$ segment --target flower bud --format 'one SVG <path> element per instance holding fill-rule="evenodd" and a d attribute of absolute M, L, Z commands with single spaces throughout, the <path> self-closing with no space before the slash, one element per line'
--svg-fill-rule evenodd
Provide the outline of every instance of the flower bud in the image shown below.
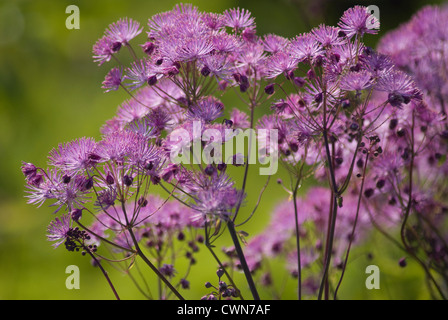
<path fill-rule="evenodd" d="M 272 83 L 270 84 L 268 84 L 265 88 L 264 90 L 266 94 L 271 95 L 275 92 L 274 88 L 274 84 Z"/>

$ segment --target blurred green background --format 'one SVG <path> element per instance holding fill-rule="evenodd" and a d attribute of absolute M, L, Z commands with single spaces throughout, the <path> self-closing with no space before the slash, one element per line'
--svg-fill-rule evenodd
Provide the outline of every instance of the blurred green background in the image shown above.
<path fill-rule="evenodd" d="M 85 136 L 100 138 L 99 127 L 114 115 L 117 107 L 127 96 L 119 92 L 104 94 L 100 84 L 111 65 L 97 66 L 91 59 L 91 47 L 110 23 L 126 16 L 135 19 L 145 26 L 147 19 L 156 13 L 173 9 L 177 1 L 132 0 L 128 1 L 108 0 L 15 0 L 0 0 L 0 299 L 114 299 L 113 295 L 99 271 L 91 267 L 89 259 L 78 254 L 70 253 L 61 248 L 54 250 L 46 240 L 45 231 L 53 217 L 51 209 L 44 206 L 38 209 L 26 203 L 24 196 L 24 180 L 20 170 L 21 161 L 32 162 L 45 167 L 47 153 L 59 143 Z M 368 36 L 366 43 L 373 46 L 382 34 L 406 21 L 424 5 L 440 1 L 352 1 L 320 0 L 315 1 L 283 0 L 213 1 L 189 1 L 203 11 L 221 12 L 236 6 L 248 9 L 256 18 L 258 34 L 274 33 L 287 37 L 292 37 L 322 23 L 336 25 L 343 12 L 353 4 L 376 5 L 380 8 L 381 31 L 378 36 Z M 425 299 L 429 297 L 421 270 L 411 260 L 406 268 L 398 268 L 398 260 L 403 255 L 374 231 L 371 241 L 352 252 L 350 264 L 338 297 L 345 299 Z M 191 289 L 183 292 L 186 298 L 196 299 L 207 293 L 204 281 L 216 281 L 215 268 L 210 268 L 211 255 L 202 247 L 191 275 Z M 262 230 L 269 220 L 269 213 L 278 201 L 285 198 L 287 194 L 272 180 L 256 217 L 247 224 L 245 230 L 252 234 Z M 144 298 L 125 275 L 108 266 L 108 271 L 122 299 L 139 299 Z M 381 290 L 367 290 L 365 286 L 365 267 L 370 264 L 379 265 L 381 272 Z M 73 264 L 79 266 L 81 274 L 81 289 L 67 290 L 65 268 Z M 80 30 L 68 30 L 65 26 L 67 5 L 76 4 L 80 10 Z M 253 174 L 249 180 L 249 209 L 255 204 L 260 188 L 266 179 Z M 295 299 L 294 282 L 289 280 L 282 299 Z M 229 109 L 238 106 L 238 101 L 231 98 L 225 101 Z M 218 246 L 231 245 L 224 236 Z M 277 276 L 282 276 L 287 272 L 278 267 Z M 268 110 L 266 106 L 257 110 L 258 115 Z M 142 44 L 143 34 L 135 41 Z M 279 177 L 286 177 L 285 172 L 279 172 Z M 236 281 L 244 279 L 237 274 Z"/>

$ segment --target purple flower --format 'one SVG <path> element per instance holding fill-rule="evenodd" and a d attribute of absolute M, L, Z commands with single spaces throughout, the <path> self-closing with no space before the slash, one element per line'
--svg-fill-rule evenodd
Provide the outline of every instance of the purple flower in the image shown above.
<path fill-rule="evenodd" d="M 93 56 L 94 62 L 98 62 L 99 65 L 101 65 L 105 62 L 109 62 L 111 58 L 113 53 L 112 46 L 113 42 L 112 39 L 106 36 L 104 36 L 98 40 L 94 45 L 92 50 L 94 55 Z"/>
<path fill-rule="evenodd" d="M 125 18 L 119 20 L 116 22 L 109 25 L 108 29 L 106 29 L 105 33 L 112 41 L 114 46 L 117 47 L 118 43 L 121 45 L 127 45 L 129 42 L 131 40 L 141 33 L 142 29 L 140 29 L 140 24 L 132 19 Z"/>
<path fill-rule="evenodd" d="M 164 275 L 170 278 L 174 276 L 176 272 L 176 271 L 173 265 L 169 264 L 165 264 L 160 268 L 160 272 Z"/>
<path fill-rule="evenodd" d="M 98 209 L 99 210 L 107 210 L 111 205 L 112 207 L 117 199 L 117 191 L 115 187 L 110 187 L 102 190 L 98 193 L 97 199 L 95 203 L 95 205 Z"/>
<path fill-rule="evenodd" d="M 312 59 L 322 53 L 322 48 L 320 44 L 319 44 L 314 36 L 310 34 L 304 34 L 297 36 L 292 40 L 291 39 L 291 44 L 290 48 L 292 57 L 296 58 L 300 62 L 307 60 L 308 61 L 312 61 Z"/>
<path fill-rule="evenodd" d="M 289 44 L 289 40 L 283 37 L 273 34 L 268 34 L 263 37 L 263 43 L 265 51 L 270 52 L 268 53 L 274 54 L 281 51 L 283 52 L 287 48 Z"/>
<path fill-rule="evenodd" d="M 207 123 L 209 123 L 215 120 L 223 115 L 224 106 L 221 101 L 216 98 L 212 96 L 204 98 L 199 101 L 194 105 L 189 108 L 187 116 L 190 120 L 201 120 Z"/>
<path fill-rule="evenodd" d="M 146 59 L 142 59 L 142 60 L 132 63 L 130 68 L 127 68 L 126 73 L 126 78 L 132 82 L 126 84 L 130 90 L 134 90 L 142 86 L 147 83 L 149 79 L 157 73 L 156 67 L 152 64 L 150 60 Z"/>
<path fill-rule="evenodd" d="M 105 79 L 102 84 L 103 84 L 102 88 L 107 90 L 104 92 L 117 91 L 120 86 L 122 82 L 122 69 L 118 68 L 114 68 L 106 75 Z"/>
<path fill-rule="evenodd" d="M 28 180 L 34 177 L 37 173 L 37 169 L 35 165 L 31 163 L 22 162 L 22 165 L 21 170 L 27 180 Z"/>
<path fill-rule="evenodd" d="M 150 109 L 135 99 L 131 99 L 126 101 L 125 101 L 119 106 L 117 111 L 116 120 L 122 123 L 122 129 L 126 125 L 133 122 L 144 118 L 150 111 Z"/>
<path fill-rule="evenodd" d="M 388 101 L 392 106 L 397 107 L 401 107 L 402 104 L 408 104 L 412 99 L 421 100 L 422 96 L 411 77 L 400 71 L 391 71 L 384 75 L 378 80 L 378 84 L 376 88 L 379 91 L 384 91 L 388 93 Z"/>
<path fill-rule="evenodd" d="M 213 49 L 213 44 L 210 40 L 200 37 L 188 39 L 177 47 L 175 51 L 175 55 L 170 58 L 176 61 L 181 61 L 186 62 L 202 58 L 210 53 Z"/>
<path fill-rule="evenodd" d="M 230 53 L 235 51 L 239 48 L 240 44 L 235 36 L 231 34 L 228 34 L 224 32 L 220 32 L 212 37 L 211 42 L 212 40 L 213 49 L 221 53 Z"/>
<path fill-rule="evenodd" d="M 95 151 L 97 146 L 95 140 L 92 138 L 81 138 L 64 144 L 60 144 L 57 148 L 52 149 L 49 154 L 49 161 L 50 165 L 54 166 L 69 174 L 74 174 L 85 171 L 93 166 L 99 159 L 99 158 Z"/>
<path fill-rule="evenodd" d="M 104 136 L 102 140 L 98 142 L 96 150 L 97 154 L 100 155 L 102 162 L 111 161 L 122 163 L 126 160 L 124 159 L 129 156 L 131 148 L 134 146 L 138 138 L 137 134 L 130 131 L 117 131 Z"/>
<path fill-rule="evenodd" d="M 366 71 L 362 70 L 364 71 L 356 72 L 350 72 L 345 75 L 341 78 L 340 87 L 340 89 L 350 91 L 356 91 L 358 92 L 371 87 L 373 84 L 372 77 L 370 73 Z"/>
<path fill-rule="evenodd" d="M 52 246 L 56 248 L 60 246 L 69 236 L 69 232 L 71 229 L 71 222 L 70 215 L 67 214 L 60 217 L 56 217 L 53 221 L 52 220 L 47 228 L 47 239 L 50 241 L 57 241 Z"/>
<path fill-rule="evenodd" d="M 314 36 L 317 41 L 325 48 L 329 48 L 334 46 L 338 46 L 344 44 L 346 40 L 339 36 L 339 33 L 340 29 L 336 27 L 328 26 L 324 25 L 320 25 L 319 27 L 313 29 L 311 32 Z"/>
<path fill-rule="evenodd" d="M 289 75 L 287 74 L 297 68 L 298 59 L 292 57 L 288 54 L 284 52 L 277 52 L 269 57 L 266 61 L 266 78 L 274 78 L 281 74 Z"/>
<path fill-rule="evenodd" d="M 225 11 L 224 11 L 223 15 L 225 18 L 225 25 L 232 28 L 237 31 L 246 28 L 251 27 L 255 25 L 254 19 L 249 11 L 245 9 L 235 8 L 231 9 L 229 9 Z"/>
<path fill-rule="evenodd" d="M 206 77 L 206 73 L 216 77 L 218 79 L 223 79 L 224 81 L 228 80 L 231 76 L 233 67 L 231 63 L 228 58 L 228 55 L 225 53 L 216 53 L 214 54 L 205 56 L 199 61 L 204 65 L 201 69 L 201 73 Z"/>
<path fill-rule="evenodd" d="M 232 124 L 233 128 L 239 128 L 244 129 L 249 128 L 250 124 L 248 115 L 242 111 L 236 108 L 235 108 L 231 111 L 230 116 L 230 121 L 232 121 Z"/>
<path fill-rule="evenodd" d="M 163 130 L 167 130 L 173 126 L 175 121 L 174 121 L 173 117 L 176 111 L 171 109 L 167 109 L 161 106 L 154 109 L 149 112 L 145 119 L 148 124 L 155 130 L 155 133 L 160 134 Z"/>
<path fill-rule="evenodd" d="M 356 35 L 363 37 L 362 36 L 366 33 L 372 34 L 376 34 L 379 27 L 379 22 L 377 18 L 370 13 L 366 7 L 356 6 L 345 11 L 339 22 L 339 26 L 348 38 L 351 38 Z"/>
<path fill-rule="evenodd" d="M 134 138 L 132 143 L 129 148 L 129 158 L 128 160 L 129 164 L 134 166 L 143 170 L 148 163 L 155 162 L 161 157 L 161 150 L 154 145 L 149 143 L 149 140 L 145 137 L 141 135 L 135 134 L 135 138 Z"/>
<path fill-rule="evenodd" d="M 376 77 L 380 77 L 384 74 L 389 72 L 393 69 L 394 65 L 391 59 L 387 55 L 381 54 L 375 52 L 368 55 L 361 55 L 360 59 L 364 67 Z"/>
<path fill-rule="evenodd" d="M 214 13 L 202 13 L 201 17 L 201 21 L 205 24 L 206 27 L 213 31 L 217 31 L 222 29 L 225 25 L 225 18 L 223 15 Z"/>

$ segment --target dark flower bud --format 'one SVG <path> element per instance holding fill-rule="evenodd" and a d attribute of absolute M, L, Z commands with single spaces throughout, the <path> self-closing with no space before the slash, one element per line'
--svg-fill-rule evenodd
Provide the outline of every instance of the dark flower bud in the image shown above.
<path fill-rule="evenodd" d="M 323 97 L 322 98 L 322 93 L 319 93 L 314 96 L 314 101 L 318 103 L 319 103 L 321 102 Z"/>
<path fill-rule="evenodd" d="M 117 52 L 121 49 L 122 43 L 118 41 L 111 44 L 111 51 L 113 52 Z"/>
<path fill-rule="evenodd" d="M 374 193 L 374 189 L 370 188 L 369 188 L 365 190 L 364 194 L 366 198 L 367 198 L 371 197 Z"/>
<path fill-rule="evenodd" d="M 391 197 L 388 202 L 388 204 L 392 206 L 396 204 L 397 202 L 395 198 L 393 197 Z"/>
<path fill-rule="evenodd" d="M 215 167 L 212 165 L 207 165 L 207 166 L 204 170 L 205 174 L 209 175 L 207 176 L 212 176 L 216 171 Z"/>
<path fill-rule="evenodd" d="M 240 92 L 244 93 L 245 92 L 248 90 L 249 86 L 249 84 L 245 83 L 241 83 L 239 87 L 240 87 Z"/>
<path fill-rule="evenodd" d="M 294 79 L 294 72 L 295 71 L 291 70 L 287 72 L 286 77 L 288 80 L 293 79 Z"/>
<path fill-rule="evenodd" d="M 157 82 L 157 78 L 154 74 L 153 76 L 149 77 L 147 81 L 148 85 L 152 86 L 156 84 Z"/>
<path fill-rule="evenodd" d="M 209 68 L 206 66 L 204 66 L 201 70 L 201 72 L 200 70 L 202 76 L 207 77 L 210 73 L 211 72 Z"/>
<path fill-rule="evenodd" d="M 346 108 L 350 107 L 350 102 L 347 98 L 345 101 L 344 99 L 341 103 L 341 107 L 344 109 L 348 109 Z"/>
<path fill-rule="evenodd" d="M 405 130 L 403 128 L 399 128 L 396 133 L 397 133 L 397 136 L 400 137 L 404 137 L 405 133 Z"/>
<path fill-rule="evenodd" d="M 386 181 L 383 179 L 379 179 L 376 184 L 376 187 L 379 189 L 383 188 L 385 184 Z"/>
<path fill-rule="evenodd" d="M 211 288 L 212 286 L 212 284 L 210 282 L 206 282 L 205 285 L 206 288 Z"/>
<path fill-rule="evenodd" d="M 145 165 L 145 169 L 148 170 L 152 170 L 154 166 L 154 163 L 151 161 L 149 162 Z"/>
<path fill-rule="evenodd" d="M 234 79 L 237 83 L 240 83 L 241 81 L 241 75 L 238 73 L 236 73 L 232 75 Z"/>
<path fill-rule="evenodd" d="M 204 237 L 201 235 L 197 235 L 196 240 L 197 242 L 202 243 L 204 242 Z"/>
<path fill-rule="evenodd" d="M 133 178 L 127 175 L 126 174 L 123 178 L 123 183 L 127 186 L 129 187 L 131 184 L 132 186 Z"/>
<path fill-rule="evenodd" d="M 159 58 L 156 62 L 156 65 L 161 65 L 163 62 L 163 58 Z"/>
<path fill-rule="evenodd" d="M 22 167 L 21 168 L 22 172 L 25 176 L 27 178 L 33 177 L 37 172 L 37 168 L 31 163 L 23 163 Z"/>
<path fill-rule="evenodd" d="M 354 122 L 352 124 L 351 122 L 350 128 L 353 132 L 354 131 L 358 130 L 359 126 L 358 123 Z"/>
<path fill-rule="evenodd" d="M 340 60 L 340 55 L 336 53 L 332 53 L 330 56 L 330 59 L 333 64 L 335 64 L 339 62 Z"/>
<path fill-rule="evenodd" d="M 270 84 L 268 84 L 265 88 L 264 90 L 266 94 L 271 95 L 275 92 L 274 88 L 274 84 L 272 83 Z"/>
<path fill-rule="evenodd" d="M 322 66 L 323 62 L 323 57 L 320 55 L 316 57 L 313 60 L 313 65 L 317 67 L 318 67 Z"/>
<path fill-rule="evenodd" d="M 297 152 L 299 148 L 298 144 L 296 143 L 291 143 L 289 146 L 292 152 Z"/>
<path fill-rule="evenodd" d="M 62 178 L 62 182 L 65 184 L 67 184 L 71 181 L 71 177 L 69 175 L 65 174 Z"/>
<path fill-rule="evenodd" d="M 94 181 L 93 182 L 93 177 L 88 178 L 85 182 L 84 186 L 84 190 L 89 190 L 93 187 Z"/>
<path fill-rule="evenodd" d="M 189 289 L 190 287 L 190 283 L 189 281 L 185 279 L 181 279 L 180 282 L 182 288 L 185 289 Z"/>
<path fill-rule="evenodd" d="M 138 205 L 141 207 L 146 207 L 148 203 L 148 200 L 146 199 L 142 196 L 143 197 L 140 197 L 138 201 Z"/>
<path fill-rule="evenodd" d="M 294 77 L 293 80 L 295 85 L 299 87 L 303 87 L 305 83 L 305 82 L 304 78 L 300 77 Z"/>
<path fill-rule="evenodd" d="M 220 163 L 217 165 L 217 169 L 220 171 L 224 171 L 226 169 L 227 165 L 224 163 Z"/>
<path fill-rule="evenodd" d="M 88 156 L 88 160 L 91 162 L 95 163 L 99 161 L 100 159 L 101 161 L 101 157 L 99 155 L 92 153 L 91 152 Z"/>
<path fill-rule="evenodd" d="M 312 80 L 312 78 L 313 80 L 316 76 L 313 70 L 311 68 L 309 71 L 308 69 L 307 75 L 308 79 Z"/>
<path fill-rule="evenodd" d="M 178 69 L 181 69 L 181 65 L 180 62 L 177 61 L 173 63 L 173 65 L 176 69 L 180 70 Z"/>
<path fill-rule="evenodd" d="M 158 175 L 155 175 L 151 176 L 151 182 L 155 185 L 159 184 L 161 180 L 161 179 Z"/>
<path fill-rule="evenodd" d="M 392 106 L 396 107 L 400 107 L 403 102 L 404 104 L 405 100 L 404 98 L 401 94 L 393 92 L 388 94 L 388 101 Z"/>
<path fill-rule="evenodd" d="M 240 82 L 243 84 L 249 84 L 249 81 L 246 75 L 241 75 L 240 78 Z"/>
<path fill-rule="evenodd" d="M 71 217 L 74 221 L 78 221 L 82 216 L 82 209 L 76 208 L 77 209 L 73 209 L 71 213 Z"/>
<path fill-rule="evenodd" d="M 109 172 L 108 175 L 106 177 L 106 183 L 109 185 L 115 184 L 113 183 L 115 182 L 113 177 Z"/>
<path fill-rule="evenodd" d="M 359 72 L 360 70 L 360 64 L 358 63 L 350 67 L 350 71 L 355 72 Z"/>
<path fill-rule="evenodd" d="M 226 126 L 230 128 L 231 127 L 233 126 L 233 121 L 228 119 L 224 119 L 223 122 Z"/>
<path fill-rule="evenodd" d="M 153 42 L 148 42 L 143 45 L 142 46 L 143 51 L 148 55 L 150 55 L 154 52 L 155 46 Z"/>
<path fill-rule="evenodd" d="M 362 168 L 364 164 L 363 158 L 362 160 L 361 158 L 357 160 L 356 165 L 358 168 Z"/>
<path fill-rule="evenodd" d="M 183 241 L 185 238 L 185 234 L 181 231 L 180 231 L 177 236 L 177 238 L 179 241 Z"/>
<path fill-rule="evenodd" d="M 216 273 L 219 279 L 220 278 L 224 275 L 224 270 L 220 268 L 220 270 L 219 268 Z"/>
<path fill-rule="evenodd" d="M 35 174 L 35 175 L 29 178 L 28 181 L 29 184 L 38 188 L 43 181 L 43 175 L 39 174 Z"/>
<path fill-rule="evenodd" d="M 404 257 L 403 257 L 399 259 L 399 266 L 402 267 L 402 268 L 407 266 L 406 258 Z"/>
<path fill-rule="evenodd" d="M 219 290 L 220 292 L 224 292 L 225 293 L 227 289 L 227 284 L 223 281 L 219 281 Z M 225 296 L 224 294 L 223 296 Z"/>
<path fill-rule="evenodd" d="M 344 31 L 340 30 L 338 33 L 338 37 L 342 37 L 340 38 L 345 37 L 346 37 L 346 33 Z"/>

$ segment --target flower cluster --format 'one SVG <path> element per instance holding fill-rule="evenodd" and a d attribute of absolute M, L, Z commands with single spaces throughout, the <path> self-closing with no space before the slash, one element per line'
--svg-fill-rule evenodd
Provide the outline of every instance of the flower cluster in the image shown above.
<path fill-rule="evenodd" d="M 82 138 L 61 144 L 49 152 L 48 170 L 23 162 L 22 170 L 27 182 L 28 202 L 39 206 L 48 201 L 64 214 L 49 226 L 49 240 L 64 242 L 69 250 L 81 245 L 93 256 L 104 246 L 112 246 L 113 261 L 134 261 L 139 256 L 166 285 L 159 297 L 182 296 L 177 289 L 190 287 L 187 278 L 201 244 L 207 246 L 219 267 L 219 283 L 204 299 L 241 298 L 243 293 L 230 276 L 229 264 L 243 271 L 253 298 L 260 299 L 253 277 L 273 257 L 284 257 L 289 273 L 297 280 L 297 298 L 302 299 L 302 289 L 319 298 L 329 298 L 329 274 L 340 277 L 333 293 L 335 298 L 344 275 L 352 246 L 361 243 L 372 227 L 387 228 L 400 227 L 404 249 L 427 270 L 432 269 L 443 275 L 448 265 L 447 232 L 437 228 L 445 219 L 447 125 L 443 103 L 446 94 L 445 41 L 443 23 L 446 12 L 437 8 L 426 8 L 407 25 L 383 38 L 378 52 L 362 43 L 364 36 L 378 33 L 379 21 L 364 7 L 356 6 L 345 11 L 337 26 L 320 25 L 290 39 L 275 34 L 257 35 L 255 20 L 249 11 L 239 8 L 229 9 L 220 14 L 203 12 L 190 5 L 176 5 L 172 10 L 154 15 L 148 20 L 146 38 L 137 51 L 131 42 L 143 32 L 139 23 L 131 19 L 122 19 L 110 25 L 93 47 L 93 59 L 101 65 L 116 61 L 101 86 L 108 93 L 122 88 L 130 97 L 118 107 L 116 114 L 101 127 L 101 139 Z M 231 141 L 244 129 L 263 132 L 257 137 L 265 156 L 274 156 L 282 163 L 290 177 L 290 184 L 278 183 L 289 195 L 288 201 L 279 202 L 265 231 L 249 239 L 245 248 L 240 245 L 245 232 L 237 228 L 254 217 L 270 177 L 261 191 L 254 210 L 247 212 L 246 194 L 253 191 L 246 188 L 253 150 L 223 155 L 219 149 Z M 231 264 L 218 259 L 213 243 L 226 229 L 234 244 L 224 250 Z M 229 111 L 220 98 L 225 94 L 237 96 L 244 105 Z M 300 186 L 311 179 L 319 184 L 299 197 Z M 175 261 L 182 256 L 189 260 L 187 271 L 179 270 Z M 124 46 L 133 60 L 128 66 L 121 63 Z M 263 272 L 261 284 L 272 283 L 271 273 Z M 418 51 L 396 45 L 396 38 L 405 38 L 400 42 Z M 423 253 L 432 258 L 429 266 L 424 263 Z M 86 213 L 93 219 L 88 226 L 84 222 Z M 231 176 L 229 166 L 235 167 L 236 177 Z M 263 114 L 255 119 L 255 109 Z M 439 29 L 438 34 L 423 36 Z M 220 279 L 225 275 L 231 284 Z M 249 142 L 256 138 L 249 134 Z"/>

